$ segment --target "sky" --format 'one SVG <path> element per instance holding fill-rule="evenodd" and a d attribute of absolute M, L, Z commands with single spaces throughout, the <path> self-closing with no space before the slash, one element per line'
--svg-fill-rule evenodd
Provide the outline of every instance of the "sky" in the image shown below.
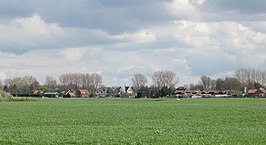
<path fill-rule="evenodd" d="M 157 71 L 174 71 L 179 79 L 179 85 L 197 83 L 203 74 L 214 78 L 232 76 L 235 70 L 239 68 L 247 68 L 264 69 L 266 65 L 266 0 L 260 0 L 144 0 L 28 0 L 0 0 L 0 79 L 30 75 L 35 77 L 42 83 L 47 75 L 57 78 L 64 73 L 98 73 L 102 75 L 104 85 L 108 86 L 131 85 L 132 76 L 137 72 L 147 76 L 150 84 L 152 84 L 152 74 Z"/>

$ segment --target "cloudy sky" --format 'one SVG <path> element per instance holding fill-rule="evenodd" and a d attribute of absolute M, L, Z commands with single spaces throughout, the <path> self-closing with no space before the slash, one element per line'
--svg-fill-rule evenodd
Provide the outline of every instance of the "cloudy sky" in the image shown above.
<path fill-rule="evenodd" d="M 141 73 L 151 78 L 153 72 L 161 70 L 168 70 L 176 72 L 180 81 L 179 85 L 198 82 L 200 76 L 205 75 L 212 77 L 221 77 L 232 74 L 237 68 L 249 68 L 264 69 L 266 65 L 266 0 L 260 0 L 37 0 L 0 0 L 0 79 L 19 76 L 30 75 L 35 76 L 41 83 L 46 76 L 50 75 L 56 78 L 64 73 L 81 72 L 81 73 L 96 72 L 102 74 L 104 85 L 130 85 L 133 73 Z"/>

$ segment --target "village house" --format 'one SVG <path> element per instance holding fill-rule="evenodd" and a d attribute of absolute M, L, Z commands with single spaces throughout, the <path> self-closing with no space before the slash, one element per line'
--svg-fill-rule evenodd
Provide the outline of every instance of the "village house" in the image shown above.
<path fill-rule="evenodd" d="M 265 97 L 266 96 L 266 92 L 264 88 L 260 88 L 256 89 L 249 89 L 247 95 L 249 97 Z"/>
<path fill-rule="evenodd" d="M 31 96 L 35 97 L 39 97 L 43 95 L 44 93 L 44 91 L 42 90 L 32 90 L 32 92 Z"/>
<path fill-rule="evenodd" d="M 64 91 L 60 92 L 60 95 L 58 96 L 65 98 L 74 98 L 75 97 L 75 93 L 74 93 L 69 90 L 70 91 Z"/>
<path fill-rule="evenodd" d="M 135 91 L 133 87 L 125 86 L 125 91 L 129 96 L 127 97 L 131 98 L 135 98 L 137 96 L 137 92 L 136 94 Z"/>
<path fill-rule="evenodd" d="M 193 92 L 192 90 L 189 90 L 183 87 L 178 87 L 175 91 L 176 97 L 181 98 L 190 98 L 192 96 Z"/>
<path fill-rule="evenodd" d="M 89 96 L 89 91 L 85 89 L 81 89 L 76 92 L 77 97 L 84 98 L 88 98 Z"/>
<path fill-rule="evenodd" d="M 109 90 L 105 87 L 102 87 L 96 91 L 96 96 L 102 98 L 109 96 L 108 95 L 107 90 Z"/>
<path fill-rule="evenodd" d="M 122 87 L 112 87 L 108 95 L 110 95 L 112 97 L 121 97 L 121 96 L 123 92 L 123 91 Z"/>
<path fill-rule="evenodd" d="M 211 98 L 211 97 L 215 98 L 224 97 L 228 97 L 228 91 L 223 91 L 207 89 L 195 90 L 185 89 L 187 88 L 182 87 L 178 87 L 175 91 L 176 97 L 181 98 Z"/>

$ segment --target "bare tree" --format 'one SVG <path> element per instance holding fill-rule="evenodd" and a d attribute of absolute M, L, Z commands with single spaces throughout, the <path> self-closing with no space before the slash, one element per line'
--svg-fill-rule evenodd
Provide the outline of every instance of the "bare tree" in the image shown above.
<path fill-rule="evenodd" d="M 56 87 L 57 83 L 56 79 L 54 79 L 51 75 L 50 77 L 49 75 L 45 77 L 45 85 L 50 88 L 53 89 Z"/>
<path fill-rule="evenodd" d="M 166 85 L 163 85 L 169 88 L 174 88 L 177 83 L 178 83 L 178 79 L 175 73 L 171 71 L 164 71 L 164 77 L 165 79 L 164 84 Z"/>
<path fill-rule="evenodd" d="M 96 73 L 92 73 L 91 76 L 91 87 L 95 90 L 96 90 L 100 87 L 102 86 L 102 76 L 100 74 Z"/>
<path fill-rule="evenodd" d="M 82 76 L 82 87 L 86 89 L 89 89 L 91 84 L 91 75 L 88 73 L 84 74 Z"/>
<path fill-rule="evenodd" d="M 237 69 L 235 72 L 235 77 L 245 86 L 249 88 L 254 87 L 253 85 L 254 83 L 258 83 L 265 86 L 266 84 L 266 71 L 259 70 L 253 69 L 247 69 L 243 68 L 241 69 Z"/>
<path fill-rule="evenodd" d="M 61 85 L 66 86 L 68 84 L 67 75 L 68 74 L 62 74 L 59 78 L 59 83 L 60 81 Z"/>
<path fill-rule="evenodd" d="M 174 86 L 178 83 L 178 79 L 175 73 L 171 71 L 156 71 L 158 72 L 154 72 L 152 79 L 153 79 L 154 84 L 160 88 L 164 87 L 171 88 L 176 87 Z"/>
<path fill-rule="evenodd" d="M 141 88 L 145 87 L 145 86 L 148 82 L 147 77 L 145 75 L 138 73 L 136 75 L 135 73 L 132 79 L 133 87 L 137 90 L 141 89 Z"/>
<path fill-rule="evenodd" d="M 162 88 L 164 84 L 164 83 L 163 79 L 164 81 L 163 76 L 163 71 L 157 71 L 156 73 L 155 71 L 152 77 L 152 81 L 153 79 L 154 84 L 160 88 Z"/>

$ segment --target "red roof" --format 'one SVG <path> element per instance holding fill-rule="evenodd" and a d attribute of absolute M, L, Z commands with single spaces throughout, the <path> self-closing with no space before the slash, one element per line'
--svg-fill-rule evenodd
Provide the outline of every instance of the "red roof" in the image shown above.
<path fill-rule="evenodd" d="M 249 89 L 248 92 L 250 94 L 256 93 L 257 89 Z"/>
<path fill-rule="evenodd" d="M 248 92 L 249 94 L 253 94 L 257 92 L 258 90 L 260 94 L 261 93 L 265 93 L 266 92 L 264 88 L 261 88 L 257 89 L 249 89 Z"/>
<path fill-rule="evenodd" d="M 81 95 L 88 95 L 89 93 L 89 91 L 87 90 L 83 89 L 81 90 L 77 90 L 79 91 Z"/>
<path fill-rule="evenodd" d="M 70 92 L 70 94 L 69 92 L 70 97 L 75 97 L 75 94 Z"/>

